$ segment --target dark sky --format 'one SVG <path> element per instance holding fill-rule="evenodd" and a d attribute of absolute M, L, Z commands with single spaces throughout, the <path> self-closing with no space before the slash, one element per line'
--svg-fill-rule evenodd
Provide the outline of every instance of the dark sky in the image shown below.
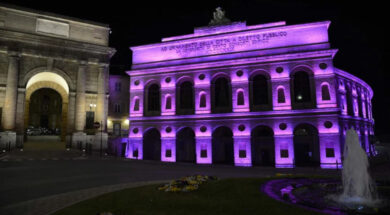
<path fill-rule="evenodd" d="M 75 0 L 51 1 L 27 0 L 0 0 L 0 1 L 16 5 L 109 24 L 112 30 L 110 38 L 110 46 L 116 48 L 117 52 L 113 57 L 111 71 L 115 73 L 123 73 L 124 69 L 129 69 L 131 64 L 131 54 L 129 50 L 130 46 L 159 42 L 162 37 L 192 33 L 194 27 L 204 26 L 208 24 L 216 7 L 221 6 L 226 12 L 227 17 L 234 21 L 242 21 L 246 20 L 248 25 L 279 21 L 285 21 L 289 24 L 328 20 L 332 22 L 329 31 L 331 46 L 340 49 L 334 60 L 336 67 L 347 71 L 365 80 L 374 90 L 373 108 L 377 135 L 389 134 L 390 124 L 390 85 L 385 82 L 390 78 L 389 72 L 384 72 L 384 56 L 388 51 L 384 38 L 385 34 L 385 28 L 389 27 L 387 6 L 383 4 L 377 4 L 369 3 L 374 1 L 345 1 L 297 0 L 263 0 L 197 1 L 183 0 L 179 3 L 172 1 L 150 1 L 146 0 L 126 1 L 89 1 Z"/>

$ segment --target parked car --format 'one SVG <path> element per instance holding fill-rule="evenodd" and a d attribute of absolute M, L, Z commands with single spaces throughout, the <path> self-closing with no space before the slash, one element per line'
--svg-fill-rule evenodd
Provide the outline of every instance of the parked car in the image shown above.
<path fill-rule="evenodd" d="M 42 132 L 40 128 L 28 128 L 27 131 L 27 135 L 31 136 L 35 136 L 43 134 L 42 133 Z"/>

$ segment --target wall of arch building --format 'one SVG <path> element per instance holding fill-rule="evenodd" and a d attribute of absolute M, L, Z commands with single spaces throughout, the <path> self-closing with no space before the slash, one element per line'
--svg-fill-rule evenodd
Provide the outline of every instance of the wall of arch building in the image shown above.
<path fill-rule="evenodd" d="M 236 68 L 227 68 L 205 71 L 200 71 L 194 74 L 180 74 L 150 77 L 160 89 L 161 109 L 159 114 L 152 116 L 141 115 L 145 108 L 132 106 L 130 110 L 130 116 L 141 121 L 132 121 L 129 133 L 128 158 L 142 159 L 142 141 L 144 131 L 151 128 L 158 130 L 161 136 L 161 161 L 174 162 L 177 155 L 175 141 L 177 131 L 184 127 L 191 128 L 195 134 L 196 150 L 196 163 L 213 163 L 213 149 L 212 145 L 213 131 L 222 126 L 228 127 L 233 134 L 234 148 L 233 156 L 235 166 L 251 166 L 253 159 L 251 153 L 251 131 L 257 126 L 262 125 L 271 129 L 273 133 L 274 149 L 273 162 L 276 167 L 291 167 L 296 165 L 294 146 L 299 143 L 294 142 L 294 129 L 301 124 L 310 124 L 318 134 L 318 152 L 319 158 L 317 164 L 325 168 L 340 166 L 345 134 L 346 129 L 355 128 L 361 137 L 362 145 L 369 154 L 375 153 L 369 138 L 373 130 L 372 114 L 370 109 L 372 93 L 367 85 L 361 83 L 361 81 L 342 71 L 334 68 L 327 58 L 314 61 L 305 61 L 274 65 L 245 66 Z M 187 115 L 174 110 L 180 102 L 175 95 L 180 82 L 175 81 L 182 76 L 192 77 L 194 97 L 194 111 L 197 114 Z M 210 93 L 213 89 L 213 79 L 222 77 L 228 80 L 228 90 L 231 95 L 226 97 L 230 99 L 231 111 L 213 113 Z M 310 100 L 302 105 L 296 100 L 290 99 L 295 96 L 292 87 L 294 71 L 302 71 L 308 73 Z M 261 75 L 265 77 L 268 91 L 265 95 L 266 105 L 258 109 L 252 109 L 253 95 L 251 99 L 250 85 L 254 83 L 250 77 Z M 141 83 L 148 82 L 149 77 L 133 77 L 131 86 L 138 90 L 132 91 L 130 99 L 138 99 L 137 105 L 141 105 L 146 96 L 148 85 L 140 88 Z M 351 90 L 350 103 L 354 111 L 351 116 L 347 113 L 346 90 Z M 170 109 L 166 108 L 164 101 L 169 95 L 170 99 Z M 202 96 L 206 97 L 206 105 L 200 106 Z M 326 61 L 327 68 L 321 70 L 319 64 L 325 64 Z M 280 89 L 283 89 L 284 99 L 280 98 Z M 240 103 L 237 95 L 241 92 L 242 97 Z M 343 88 L 343 84 L 348 84 L 350 88 Z M 283 72 L 275 72 L 279 69 L 283 67 Z M 273 68 L 267 71 L 266 67 Z M 357 99 L 358 95 L 362 99 Z"/>
<path fill-rule="evenodd" d="M 5 25 L 1 26 L 0 42 L 2 45 L 0 49 L 0 101 L 1 117 L 0 148 L 7 146 L 11 148 L 22 147 L 26 139 L 26 130 L 29 125 L 30 96 L 39 89 L 52 89 L 61 95 L 62 107 L 61 141 L 67 142 L 68 147 L 79 145 L 84 148 L 89 141 L 92 145 L 95 139 L 94 135 L 91 136 L 86 125 L 86 112 L 94 112 L 96 121 L 103 121 L 104 130 L 107 117 L 108 81 L 108 66 L 109 60 L 114 50 L 108 47 L 108 38 L 109 28 L 105 25 L 52 14 L 42 14 L 25 9 L 0 6 L 0 12 L 5 15 Z M 45 24 L 49 23 L 53 28 L 44 28 Z M 93 40 L 91 34 L 95 35 Z"/>
<path fill-rule="evenodd" d="M 354 128 L 360 135 L 362 145 L 369 155 L 375 153 L 370 138 L 373 134 L 374 123 L 371 106 L 372 90 L 364 81 L 348 73 L 334 67 L 333 60 L 337 50 L 331 49 L 326 39 L 320 51 L 311 41 L 300 47 L 282 47 L 271 50 L 261 51 L 255 50 L 240 54 L 221 51 L 221 56 L 203 56 L 203 52 L 190 59 L 178 58 L 168 61 L 156 61 L 149 55 L 148 48 L 156 52 L 154 48 L 165 44 L 155 44 L 132 48 L 135 55 L 133 70 L 129 71 L 130 79 L 130 121 L 129 140 L 126 157 L 134 159 L 143 159 L 143 136 L 145 131 L 152 128 L 159 133 L 159 140 L 161 144 L 159 161 L 175 162 L 178 155 L 177 132 L 183 128 L 189 128 L 195 133 L 196 163 L 203 164 L 217 163 L 225 157 L 226 163 L 232 163 L 237 166 L 270 165 L 278 167 L 292 167 L 302 165 L 315 165 L 324 168 L 334 168 L 342 166 L 342 155 L 346 129 Z M 182 84 L 184 79 L 192 85 L 191 94 L 193 111 L 189 115 L 177 110 L 181 103 L 181 97 L 177 95 Z M 158 91 L 154 91 L 154 101 L 160 102 L 160 108 L 152 114 L 148 113 L 148 90 L 152 83 Z M 202 41 L 196 34 L 188 36 L 189 40 Z M 263 136 L 252 133 L 262 133 L 257 126 L 264 126 L 266 131 Z M 171 42 L 179 47 L 183 42 L 173 38 Z M 329 23 L 311 23 L 306 25 L 323 25 L 327 29 Z M 317 31 L 312 33 L 320 38 L 325 34 Z M 219 147 L 217 141 L 224 141 L 227 146 Z M 219 37 L 207 32 L 205 38 Z M 257 53 L 256 57 L 245 57 L 251 53 Z M 150 62 L 137 65 L 137 60 Z M 166 58 L 175 58 L 174 53 Z M 260 146 L 263 141 L 268 146 Z M 291 29 L 300 28 L 292 25 Z M 283 30 L 289 27 L 282 25 Z M 291 41 L 283 41 L 283 45 Z M 139 53 L 144 53 L 143 59 Z M 224 131 L 219 131 L 222 126 Z"/>

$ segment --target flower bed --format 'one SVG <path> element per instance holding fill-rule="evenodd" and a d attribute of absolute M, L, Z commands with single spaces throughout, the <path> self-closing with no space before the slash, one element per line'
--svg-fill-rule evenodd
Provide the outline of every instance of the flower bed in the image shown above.
<path fill-rule="evenodd" d="M 197 190 L 201 184 L 205 183 L 210 180 L 217 180 L 217 178 L 212 176 L 196 175 L 192 176 L 190 176 L 171 181 L 171 182 L 158 187 L 158 190 L 168 192 L 187 192 Z"/>

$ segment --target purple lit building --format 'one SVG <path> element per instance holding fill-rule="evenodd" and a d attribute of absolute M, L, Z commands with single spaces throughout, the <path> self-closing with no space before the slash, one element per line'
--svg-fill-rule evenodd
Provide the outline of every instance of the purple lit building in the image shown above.
<path fill-rule="evenodd" d="M 370 86 L 362 80 L 333 66 L 333 59 L 338 50 L 331 48 L 328 38 L 329 21 L 288 25 L 283 22 L 279 22 L 249 26 L 244 22 L 230 22 L 205 27 L 195 28 L 193 34 L 164 38 L 161 43 L 131 47 L 133 54 L 133 63 L 132 70 L 128 72 L 130 79 L 130 117 L 129 140 L 126 156 L 132 159 L 160 160 L 166 162 L 195 162 L 199 164 L 228 163 L 240 166 L 268 165 L 278 167 L 289 167 L 309 165 L 317 165 L 323 168 L 334 168 L 341 165 L 341 158 L 346 130 L 350 128 L 357 130 L 361 138 L 361 143 L 369 155 L 373 150 L 369 137 L 373 135 L 373 124 L 371 100 L 374 94 Z"/>

